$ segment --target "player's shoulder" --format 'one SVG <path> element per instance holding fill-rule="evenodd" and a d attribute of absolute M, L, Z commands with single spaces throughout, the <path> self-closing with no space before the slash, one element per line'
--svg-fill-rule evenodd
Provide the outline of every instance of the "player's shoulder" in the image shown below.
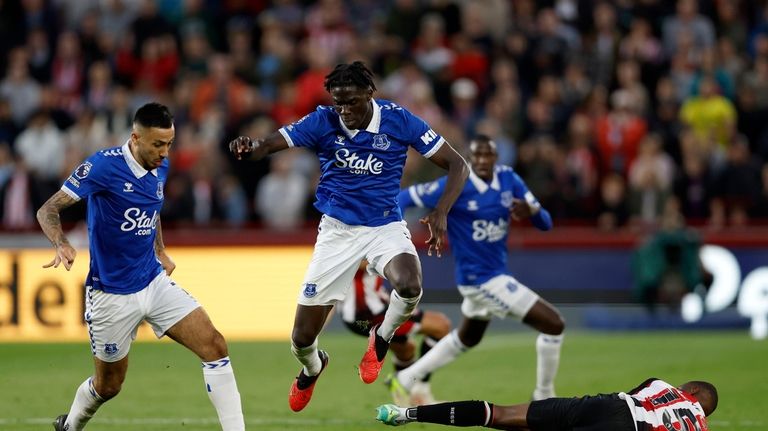
<path fill-rule="evenodd" d="M 112 147 L 99 150 L 92 154 L 86 161 L 97 167 L 101 167 L 108 168 L 119 163 L 124 163 L 124 149 L 121 145 L 116 147 Z"/>
<path fill-rule="evenodd" d="M 333 107 L 334 106 L 318 105 L 314 111 L 310 112 L 297 120 L 283 127 L 290 132 L 296 127 L 304 124 L 308 124 L 311 127 L 317 126 L 318 123 L 329 123 L 334 120 L 338 121 L 338 115 Z"/>
<path fill-rule="evenodd" d="M 654 377 L 649 377 L 651 378 L 648 378 L 637 386 L 629 391 L 628 390 L 628 394 L 632 395 L 636 394 L 642 390 L 649 387 L 652 384 L 656 382 L 660 382 L 663 384 L 670 386 L 672 385 L 670 385 L 658 378 Z"/>
<path fill-rule="evenodd" d="M 118 160 L 123 160 L 124 156 L 124 146 L 116 146 L 114 147 L 106 148 L 95 152 L 92 157 L 107 161 Z"/>
<path fill-rule="evenodd" d="M 390 100 L 384 99 L 380 99 L 376 98 L 378 99 L 374 99 L 376 103 L 382 111 L 382 115 L 386 112 L 388 114 L 394 114 L 402 112 L 408 112 L 407 109 L 396 103 Z"/>
<path fill-rule="evenodd" d="M 520 179 L 519 175 L 515 171 L 513 167 L 506 165 L 498 164 L 493 168 L 496 174 L 501 180 L 516 181 Z"/>

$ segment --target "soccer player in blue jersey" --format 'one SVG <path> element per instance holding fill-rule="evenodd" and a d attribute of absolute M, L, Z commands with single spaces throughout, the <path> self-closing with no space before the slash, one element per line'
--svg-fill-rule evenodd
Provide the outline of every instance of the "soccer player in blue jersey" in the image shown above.
<path fill-rule="evenodd" d="M 429 255 L 434 249 L 439 257 L 447 222 L 447 213 L 461 191 L 469 170 L 465 160 L 438 134 L 423 121 L 395 103 L 373 98 L 375 87 L 372 74 L 361 61 L 340 65 L 326 76 L 324 84 L 333 101 L 333 106 L 321 106 L 295 123 L 285 126 L 261 140 L 242 136 L 230 142 L 230 150 L 239 158 L 249 155 L 255 159 L 292 147 L 306 147 L 318 155 L 322 171 L 317 189 L 315 207 L 323 214 L 313 255 L 300 290 L 291 340 L 293 354 L 303 366 L 289 391 L 289 407 L 298 412 L 309 403 L 317 378 L 328 362 L 327 352 L 318 349 L 317 338 L 332 306 L 344 298 L 362 258 L 369 262 L 369 271 L 385 277 L 393 287 L 389 306 L 382 322 L 371 329 L 367 349 L 359 365 L 359 374 L 364 383 L 372 383 L 378 376 L 391 339 L 396 329 L 408 319 L 421 297 L 422 274 L 419 260 L 401 213 L 397 198 L 407 150 L 411 147 L 448 172 L 443 193 L 431 212 L 420 221 L 430 228 Z"/>
<path fill-rule="evenodd" d="M 496 144 L 487 136 L 478 136 L 470 142 L 471 164 L 472 170 L 462 192 L 448 214 L 448 235 L 456 262 L 455 274 L 460 292 L 464 298 L 461 308 L 464 318 L 459 327 L 443 338 L 426 354 L 409 367 L 389 379 L 389 385 L 395 399 L 401 399 L 425 375 L 445 365 L 481 341 L 492 316 L 503 318 L 513 317 L 540 331 L 536 344 L 538 356 L 537 365 L 537 383 L 532 399 L 542 399 L 554 396 L 554 379 L 558 366 L 565 322 L 554 307 L 512 276 L 507 268 L 507 241 L 510 218 L 517 221 L 528 219 L 540 230 L 547 231 L 552 228 L 552 220 L 547 210 L 543 208 L 520 177 L 509 167 L 497 164 Z M 412 186 L 400 193 L 398 200 L 403 208 L 415 206 L 429 208 L 436 205 L 446 186 L 446 177 L 434 182 Z"/>
<path fill-rule="evenodd" d="M 102 404 L 119 393 L 127 371 L 129 350 L 141 321 L 146 320 L 159 338 L 166 335 L 189 349 L 200 357 L 207 391 L 224 431 L 240 431 L 245 430 L 240 398 L 225 341 L 198 302 L 169 278 L 176 265 L 165 252 L 159 215 L 163 204 L 163 188 L 169 168 L 168 156 L 175 134 L 172 116 L 166 107 L 157 103 L 149 103 L 136 110 L 130 139 L 123 146 L 98 151 L 77 167 L 61 188 L 37 211 L 37 219 L 56 252 L 55 258 L 43 268 L 63 266 L 69 271 L 77 254 L 64 234 L 59 215 L 62 210 L 83 199 L 87 200 L 87 218 L 90 246 L 90 268 L 86 283 L 86 318 L 96 372 L 79 386 L 68 414 L 59 416 L 54 423 L 55 430 L 81 431 Z"/>

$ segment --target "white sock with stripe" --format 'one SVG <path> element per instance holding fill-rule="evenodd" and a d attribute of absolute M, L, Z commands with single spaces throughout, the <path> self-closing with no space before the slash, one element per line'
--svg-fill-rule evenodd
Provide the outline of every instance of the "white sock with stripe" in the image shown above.
<path fill-rule="evenodd" d="M 88 377 L 78 388 L 73 402 L 69 411 L 65 427 L 68 431 L 78 431 L 82 430 L 98 409 L 105 401 L 96 392 L 92 384 L 92 377 Z M 66 428 L 67 424 L 70 428 Z"/>
<path fill-rule="evenodd" d="M 538 335 L 536 343 L 537 357 L 537 381 L 533 399 L 540 399 L 555 397 L 554 384 L 554 380 L 558 371 L 561 348 L 563 340 L 563 334 L 557 335 L 550 335 L 542 333 Z"/>
<path fill-rule="evenodd" d="M 439 341 L 436 345 L 420 358 L 412 365 L 404 370 L 396 374 L 397 378 L 401 385 L 410 392 L 415 383 L 422 380 L 427 374 L 432 372 L 453 361 L 461 354 L 470 348 L 459 341 L 457 330 L 453 330 Z"/>
<path fill-rule="evenodd" d="M 317 337 L 310 346 L 304 347 L 298 347 L 291 343 L 291 351 L 296 358 L 304 367 L 304 374 L 308 376 L 314 376 L 319 374 L 322 368 L 322 362 L 318 354 L 318 342 Z"/>
<path fill-rule="evenodd" d="M 378 335 L 388 342 L 391 339 L 398 327 L 408 320 L 415 308 L 416 308 L 421 297 L 421 292 L 418 297 L 408 298 L 402 298 L 394 289 L 390 295 L 390 301 L 383 320 L 377 331 Z"/>
<path fill-rule="evenodd" d="M 229 357 L 225 357 L 219 360 L 208 362 L 202 362 L 203 371 L 203 375 L 208 395 L 217 413 L 223 431 L 244 431 L 245 427 L 240 396 Z"/>

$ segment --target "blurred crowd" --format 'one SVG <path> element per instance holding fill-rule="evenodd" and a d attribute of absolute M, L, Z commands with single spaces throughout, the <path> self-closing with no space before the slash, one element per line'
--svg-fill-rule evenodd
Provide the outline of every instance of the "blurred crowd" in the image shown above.
<path fill-rule="evenodd" d="M 486 134 L 497 142 L 500 162 L 513 166 L 558 222 L 593 225 L 604 229 L 656 227 L 671 199 L 688 223 L 714 227 L 739 226 L 768 221 L 768 9 L 766 0 L 389 0 L 0 0 L 0 224 L 4 230 L 34 229 L 34 212 L 81 160 L 98 149 L 121 145 L 128 139 L 134 109 L 151 99 L 169 105 L 175 116 L 176 136 L 162 217 L 164 225 L 263 226 L 280 230 L 309 226 L 317 216 L 311 205 L 319 171 L 315 156 L 299 150 L 286 151 L 259 162 L 235 162 L 226 152 L 226 143 L 238 134 L 260 137 L 330 101 L 321 83 L 336 63 L 363 60 L 377 74 L 378 97 L 395 101 L 417 114 L 462 152 L 474 133 Z M 416 155 L 409 157 L 402 186 L 439 177 L 441 170 Z M 83 219 L 83 207 L 67 213 L 68 222 Z"/>

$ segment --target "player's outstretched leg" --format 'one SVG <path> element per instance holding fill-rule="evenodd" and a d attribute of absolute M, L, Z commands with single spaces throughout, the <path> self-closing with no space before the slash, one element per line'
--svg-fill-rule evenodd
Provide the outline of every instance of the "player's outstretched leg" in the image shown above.
<path fill-rule="evenodd" d="M 377 378 L 381 370 L 387 350 L 390 343 L 377 333 L 378 326 L 373 326 L 370 331 L 367 348 L 362 358 L 358 369 L 361 380 L 367 384 L 373 383 Z"/>
<path fill-rule="evenodd" d="M 459 401 L 405 408 L 390 404 L 378 406 L 376 419 L 387 425 L 398 426 L 413 422 L 432 423 L 459 427 L 480 426 L 501 429 L 517 429 L 526 425 L 519 418 L 515 418 L 519 423 L 511 422 L 510 426 L 493 424 L 494 412 L 494 405 L 485 401 L 476 401 Z"/>
<path fill-rule="evenodd" d="M 374 327 L 370 333 L 368 347 L 361 361 L 358 369 L 362 382 L 369 384 L 376 380 L 380 372 L 385 357 L 389 347 L 389 343 L 398 327 L 407 321 L 417 306 L 422 295 L 421 280 L 421 266 L 414 249 L 413 254 L 407 252 L 396 255 L 384 266 L 383 273 L 394 289 L 390 295 L 390 301 L 383 320 L 378 327 Z M 410 238 L 406 231 L 406 237 Z"/>
<path fill-rule="evenodd" d="M 316 375 L 307 375 L 303 367 L 291 386 L 289 394 L 289 407 L 295 412 L 299 412 L 305 408 L 311 399 L 316 382 L 323 370 L 327 367 L 329 360 L 328 354 L 322 350 L 318 350 L 318 356 L 321 363 L 321 367 L 319 371 Z"/>
<path fill-rule="evenodd" d="M 394 290 L 390 296 L 390 303 L 385 314 L 383 322 L 378 326 L 373 327 L 370 332 L 367 349 L 359 365 L 359 373 L 362 381 L 367 384 L 373 383 L 377 378 L 380 372 L 387 352 L 389 348 L 389 343 L 397 328 L 409 318 L 411 314 L 418 304 L 421 297 L 420 289 L 418 296 L 409 298 L 403 298 Z"/>
<path fill-rule="evenodd" d="M 555 335 L 551 335 L 540 333 L 537 338 L 536 344 L 537 356 L 537 384 L 532 396 L 532 400 L 540 400 L 555 397 L 554 382 L 559 366 L 560 355 L 563 338 L 563 334 Z"/>
<path fill-rule="evenodd" d="M 94 388 L 92 382 L 93 378 L 89 377 L 78 387 L 68 415 L 59 415 L 53 425 L 55 430 L 78 431 L 82 430 L 98 409 L 106 400 L 99 395 Z"/>
<path fill-rule="evenodd" d="M 218 418 L 223 430 L 239 430 L 244 429 L 244 421 L 240 396 L 231 362 L 229 355 L 217 360 L 202 362 L 203 376 L 208 396 L 217 413 Z"/>
<path fill-rule="evenodd" d="M 204 381 L 208 396 L 216 412 L 223 431 L 244 431 L 245 427 L 240 394 L 237 385 L 226 342 L 222 334 L 218 332 L 205 311 L 196 302 L 189 307 L 196 307 L 164 333 L 171 338 L 195 353 L 201 360 Z M 176 297 L 186 301 L 189 296 L 185 294 Z M 169 289 L 169 292 L 183 291 Z"/>

